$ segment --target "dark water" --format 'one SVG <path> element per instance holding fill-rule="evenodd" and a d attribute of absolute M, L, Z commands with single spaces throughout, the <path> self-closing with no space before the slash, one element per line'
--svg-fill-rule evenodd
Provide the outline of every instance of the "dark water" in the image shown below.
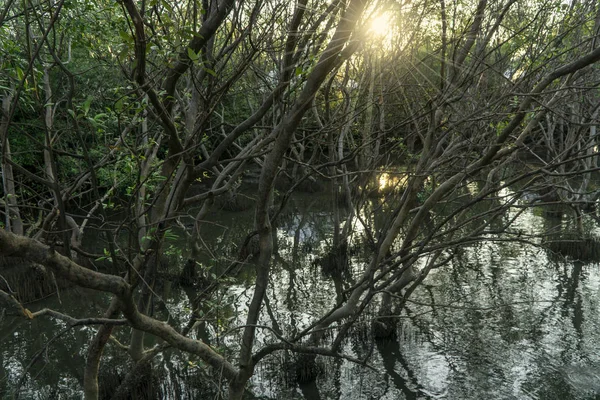
<path fill-rule="evenodd" d="M 414 293 L 399 319 L 396 339 L 373 342 L 367 313 L 343 344 L 343 353 L 359 359 L 367 357 L 371 370 L 346 360 L 317 358 L 319 373 L 315 382 L 299 385 L 293 382 L 294 355 L 284 352 L 275 353 L 258 366 L 250 385 L 249 398 L 292 399 L 600 399 L 600 270 L 598 262 L 576 262 L 553 254 L 538 246 L 490 240 L 463 248 L 451 264 L 433 272 Z M 351 286 L 369 260 L 361 225 L 356 218 L 350 245 L 350 269 L 343 280 L 324 275 L 316 261 L 331 247 L 333 222 L 332 201 L 325 195 L 300 195 L 293 197 L 278 229 L 278 249 L 273 266 L 267 304 L 259 322 L 292 336 L 335 304 L 340 290 Z M 7 317 L 0 323 L 0 398 L 8 398 L 23 375 L 20 399 L 80 398 L 85 350 L 94 328 L 79 328 L 62 332 L 66 324 L 46 318 L 24 323 Z M 205 308 L 207 322 L 194 329 L 191 335 L 209 341 L 212 345 L 235 354 L 240 330 L 252 293 L 253 271 L 246 265 L 233 282 L 222 284 L 213 303 Z M 236 247 L 252 228 L 253 211 L 237 212 L 215 211 L 203 227 L 204 253 L 202 263 L 209 273 L 216 273 L 234 257 Z M 156 360 L 155 391 L 163 398 L 214 398 L 217 389 L 195 378 L 204 374 L 201 361 L 168 350 Z M 43 303 L 27 305 L 32 311 L 47 306 L 76 316 L 101 315 L 109 298 L 83 290 L 67 290 Z M 188 322 L 191 292 L 165 280 L 158 287 L 155 315 L 183 327 Z M 535 207 L 518 216 L 514 226 L 525 234 L 569 229 L 568 219 L 549 218 Z M 123 352 L 111 342 L 105 351 L 101 383 L 116 382 L 128 369 Z M 375 212 L 376 200 L 363 210 L 363 218 L 375 227 L 386 219 L 385 209 Z M 266 328 L 257 332 L 257 349 L 273 340 L 273 334 Z M 114 338 L 126 344 L 130 333 L 120 328 Z M 586 230 L 599 234 L 592 221 L 586 221 Z M 181 248 L 184 241 L 172 241 L 174 248 Z"/>

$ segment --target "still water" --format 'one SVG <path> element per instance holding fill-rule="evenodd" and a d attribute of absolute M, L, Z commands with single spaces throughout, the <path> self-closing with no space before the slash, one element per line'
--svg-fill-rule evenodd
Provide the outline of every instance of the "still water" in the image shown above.
<path fill-rule="evenodd" d="M 600 399 L 600 270 L 598 262 L 576 262 L 530 244 L 490 240 L 463 247 L 452 263 L 432 272 L 413 294 L 400 316 L 395 339 L 374 341 L 369 328 L 369 313 L 359 322 L 343 345 L 343 353 L 359 359 L 368 358 L 371 369 L 341 359 L 317 358 L 318 374 L 315 382 L 298 384 L 294 381 L 294 355 L 282 351 L 266 358 L 256 369 L 247 398 L 280 399 Z M 323 273 L 318 261 L 331 246 L 334 220 L 332 202 L 325 194 L 294 196 L 278 225 L 277 253 L 274 259 L 267 303 L 259 322 L 291 337 L 335 304 L 340 290 L 352 286 L 371 256 L 357 219 L 349 245 L 349 270 L 340 279 Z M 64 323 L 46 318 L 25 323 L 6 316 L 0 323 L 0 398 L 10 398 L 18 385 L 20 399 L 81 399 L 81 385 L 86 347 L 94 328 L 65 329 Z M 198 325 L 190 335 L 207 341 L 213 346 L 235 355 L 240 331 L 252 293 L 253 268 L 245 265 L 236 277 L 223 285 L 204 310 L 206 322 Z M 156 359 L 151 398 L 216 398 L 218 389 L 202 380 L 204 373 L 202 362 L 168 349 Z M 253 211 L 229 212 L 217 209 L 203 226 L 203 265 L 208 274 L 217 273 L 235 257 L 236 247 L 252 229 Z M 154 312 L 156 316 L 184 327 L 189 320 L 190 303 L 195 293 L 165 279 L 158 286 Z M 80 289 L 66 291 L 45 301 L 27 305 L 32 311 L 49 306 L 75 316 L 100 315 L 110 300 L 106 297 Z M 120 328 L 104 354 L 100 385 L 114 386 L 129 369 L 118 343 L 126 343 L 130 333 Z M 525 234 L 569 230 L 568 218 L 547 217 L 539 208 L 524 211 L 510 210 L 506 218 L 519 211 L 514 227 Z M 385 211 L 372 212 L 376 203 L 363 209 L 365 219 L 376 226 L 386 218 Z M 257 349 L 274 339 L 271 332 L 265 329 L 257 333 Z M 599 234 L 592 221 L 586 221 L 586 230 Z M 181 241 L 171 243 L 175 248 L 184 246 L 184 234 L 180 232 Z M 110 399 L 110 387 L 103 394 Z"/>

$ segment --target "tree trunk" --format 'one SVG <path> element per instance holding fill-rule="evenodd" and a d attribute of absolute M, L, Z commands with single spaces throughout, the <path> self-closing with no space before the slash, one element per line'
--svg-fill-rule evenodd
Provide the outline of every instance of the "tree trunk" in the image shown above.
<path fill-rule="evenodd" d="M 230 382 L 229 393 L 230 399 L 241 399 L 246 383 L 253 373 L 254 365 L 252 358 L 252 351 L 257 323 L 268 283 L 273 245 L 273 230 L 269 216 L 269 205 L 271 204 L 275 178 L 284 156 L 290 145 L 293 136 L 301 120 L 313 101 L 314 97 L 328 75 L 334 68 L 339 61 L 338 56 L 346 44 L 366 4 L 365 0 L 351 0 L 341 18 L 337 28 L 327 47 L 309 76 L 303 89 L 293 105 L 284 116 L 281 123 L 276 127 L 272 137 L 276 138 L 271 151 L 267 156 L 262 168 L 257 197 L 255 229 L 259 232 L 260 252 L 256 266 L 257 272 L 254 293 L 248 311 L 245 327 L 243 333 L 239 361 L 239 371 L 235 379 Z"/>
<path fill-rule="evenodd" d="M 98 373 L 103 350 L 113 331 L 114 326 L 110 325 L 103 325 L 98 330 L 96 335 L 88 348 L 84 373 L 83 387 L 85 400 L 98 400 L 99 396 Z M 116 298 L 112 300 L 111 304 L 103 317 L 110 318 L 116 318 L 119 312 L 118 309 L 118 301 Z"/>
<path fill-rule="evenodd" d="M 373 107 L 375 75 L 375 66 L 372 60 L 372 55 L 369 56 L 370 71 L 370 75 L 367 86 L 368 90 L 366 102 L 365 118 L 362 131 L 361 156 L 360 166 L 361 170 L 365 171 L 372 168 L 372 159 L 373 155 L 372 142 Z M 366 182 L 370 183 L 370 179 Z"/>
<path fill-rule="evenodd" d="M 17 202 L 17 196 L 15 188 L 13 169 L 10 163 L 11 159 L 11 153 L 8 135 L 9 120 L 11 105 L 13 97 L 12 94 L 7 94 L 2 101 L 2 114 L 0 122 L 0 138 L 2 145 L 2 179 L 4 195 L 5 211 L 5 229 L 16 234 L 23 235 L 23 224 Z"/>

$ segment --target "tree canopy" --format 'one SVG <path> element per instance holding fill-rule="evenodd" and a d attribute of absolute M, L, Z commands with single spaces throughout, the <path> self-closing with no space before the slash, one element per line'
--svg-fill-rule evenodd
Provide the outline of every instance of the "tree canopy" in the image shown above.
<path fill-rule="evenodd" d="M 341 344 L 365 313 L 373 313 L 372 328 L 378 337 L 391 333 L 406 301 L 432 271 L 447 266 L 467 246 L 489 239 L 539 244 L 539 237 L 524 235 L 505 212 L 543 205 L 567 210 L 576 237 L 585 238 L 584 218 L 596 218 L 598 150 L 600 4 L 587 0 L 410 0 L 252 1 L 214 0 L 26 1 L 0 0 L 0 95 L 2 102 L 0 137 L 2 183 L 0 249 L 0 299 L 10 314 L 24 319 L 51 318 L 64 321 L 69 329 L 94 325 L 94 338 L 88 343 L 81 389 L 87 399 L 99 399 L 99 367 L 114 330 L 131 330 L 129 343 L 119 343 L 134 365 L 132 375 L 170 347 L 192 354 L 204 363 L 207 376 L 217 382 L 217 394 L 240 400 L 258 365 L 273 352 L 291 352 L 308 364 L 317 355 L 345 358 L 364 365 L 369 362 L 343 353 Z M 267 308 L 272 266 L 281 251 L 277 231 L 290 197 L 297 191 L 329 191 L 334 212 L 330 246 L 319 262 L 338 273 L 347 265 L 350 238 L 360 234 L 369 253 L 359 272 L 340 286 L 335 305 L 295 332 L 282 331 Z M 36 269 L 56 286 L 59 280 L 111 296 L 105 311 L 78 318 L 56 309 L 29 310 L 18 288 Z M 241 325 L 227 327 L 236 333 L 235 344 L 216 348 L 194 334 L 195 325 L 213 320 L 204 317 L 217 298 L 217 289 L 240 279 L 240 269 L 250 270 L 250 299 Z M 233 210 L 253 207 L 253 228 L 230 239 L 236 254 L 215 255 L 222 268 L 206 265 L 202 256 L 207 220 L 217 205 Z M 172 272 L 192 288 L 186 324 L 162 320 L 154 314 L 157 282 Z M 126 378 L 117 391 L 126 397 L 131 383 Z M 161 339 L 153 348 L 144 341 L 149 336 Z M 10 280 L 18 263 L 21 282 Z"/>

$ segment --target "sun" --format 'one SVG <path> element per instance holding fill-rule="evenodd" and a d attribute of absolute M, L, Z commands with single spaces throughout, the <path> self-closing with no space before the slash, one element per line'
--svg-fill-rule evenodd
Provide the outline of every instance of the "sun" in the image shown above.
<path fill-rule="evenodd" d="M 392 28 L 391 23 L 391 19 L 389 14 L 385 13 L 372 17 L 369 23 L 369 31 L 374 35 L 378 37 L 382 37 L 386 36 L 390 33 Z"/>

